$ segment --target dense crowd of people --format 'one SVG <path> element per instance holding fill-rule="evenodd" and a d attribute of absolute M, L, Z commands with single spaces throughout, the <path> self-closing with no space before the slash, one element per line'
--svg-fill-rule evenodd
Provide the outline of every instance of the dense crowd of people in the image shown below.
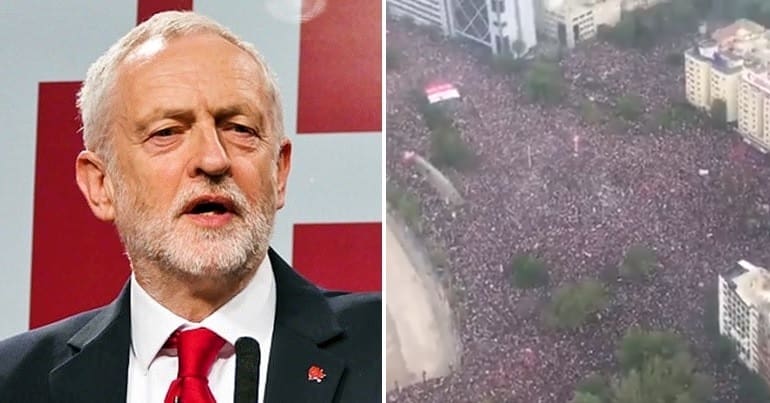
<path fill-rule="evenodd" d="M 422 236 L 446 249 L 456 313 L 456 326 L 462 349 L 461 363 L 451 374 L 389 392 L 389 402 L 521 402 L 564 403 L 571 399 L 576 383 L 592 372 L 612 373 L 618 341 L 631 326 L 676 330 L 690 341 L 700 369 L 714 377 L 719 402 L 737 402 L 735 368 L 717 366 L 710 357 L 703 316 L 707 294 L 716 292 L 717 277 L 743 258 L 761 266 L 770 266 L 770 250 L 766 246 L 770 231 L 752 232 L 746 230 L 746 218 L 770 204 L 770 162 L 732 132 L 716 129 L 699 117 L 663 129 L 656 124 L 618 123 L 617 118 L 588 123 L 572 101 L 587 98 L 610 104 L 621 95 L 636 94 L 643 100 L 646 121 L 684 97 L 683 67 L 665 63 L 665 55 L 688 48 L 691 38 L 670 41 L 647 51 L 620 49 L 599 40 L 579 47 L 560 60 L 569 96 L 556 106 L 531 103 L 524 92 L 524 75 L 496 73 L 471 45 L 433 38 L 422 29 L 402 22 L 390 22 L 387 43 L 401 54 L 398 66 L 387 73 L 387 179 L 420 197 L 423 219 Z M 478 157 L 478 166 L 470 172 L 445 171 L 467 200 L 461 208 L 450 207 L 401 156 L 407 150 L 430 156 L 430 133 L 418 111 L 413 93 L 433 81 L 447 81 L 456 84 L 462 97 L 452 107 L 452 115 L 464 139 Z M 612 294 L 608 308 L 575 331 L 558 331 L 545 326 L 533 304 L 543 306 L 554 287 L 586 278 L 598 278 L 607 282 Z M 547 264 L 551 280 L 549 287 L 525 291 L 512 287 L 504 269 L 516 254 L 535 254 Z M 641 283 L 619 280 L 617 270 L 629 245 L 642 244 L 655 250 L 659 264 L 651 278 Z"/>

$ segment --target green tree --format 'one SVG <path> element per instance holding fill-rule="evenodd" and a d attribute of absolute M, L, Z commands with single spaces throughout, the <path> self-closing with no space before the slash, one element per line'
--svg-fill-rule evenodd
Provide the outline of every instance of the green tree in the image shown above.
<path fill-rule="evenodd" d="M 530 99 L 536 102 L 547 103 L 556 103 L 561 100 L 564 94 L 564 86 L 562 73 L 558 64 L 539 61 L 534 64 L 531 69 L 527 72 L 525 86 Z"/>
<path fill-rule="evenodd" d="M 420 100 L 420 104 L 418 108 L 419 109 L 428 128 L 433 131 L 439 129 L 444 128 L 448 126 L 452 126 L 452 120 L 447 115 L 445 111 L 438 104 L 429 104 L 424 95 L 419 94 Z"/>
<path fill-rule="evenodd" d="M 513 58 L 508 55 L 501 54 L 491 55 L 491 65 L 494 70 L 500 73 L 517 73 L 522 71 L 526 66 L 526 61 L 521 59 Z"/>
<path fill-rule="evenodd" d="M 763 378 L 756 373 L 747 369 L 742 365 L 738 375 L 739 382 L 738 385 L 738 393 L 739 401 L 743 403 L 765 403 L 770 401 L 770 390 Z"/>
<path fill-rule="evenodd" d="M 608 299 L 607 292 L 601 283 L 595 280 L 588 280 L 575 284 L 563 286 L 556 290 L 547 307 L 545 313 L 545 320 L 548 325 L 556 328 L 565 329 L 574 329 L 580 326 L 587 321 L 590 317 L 606 307 Z"/>
<path fill-rule="evenodd" d="M 531 255 L 523 254 L 513 258 L 508 270 L 511 282 L 515 287 L 522 288 L 532 288 L 541 287 L 547 285 L 549 281 L 549 277 L 547 269 L 544 262 Z"/>
<path fill-rule="evenodd" d="M 604 401 L 599 397 L 589 393 L 580 392 L 576 392 L 573 398 L 569 403 L 604 403 Z"/>
<path fill-rule="evenodd" d="M 581 116 L 587 123 L 594 124 L 600 122 L 602 118 L 602 115 L 600 111 L 595 102 L 588 99 L 584 99 L 580 101 L 579 107 Z"/>
<path fill-rule="evenodd" d="M 766 26 L 770 26 L 770 4 L 765 0 L 712 0 L 708 2 L 710 7 L 710 18 L 720 20 L 732 20 L 742 18 L 747 18 Z"/>
<path fill-rule="evenodd" d="M 684 54 L 681 52 L 669 52 L 665 57 L 665 63 L 671 66 L 676 67 L 680 67 L 684 65 Z"/>
<path fill-rule="evenodd" d="M 450 167 L 458 170 L 465 171 L 474 168 L 476 164 L 476 156 L 465 141 L 461 137 L 459 130 L 455 127 L 453 122 L 444 109 L 440 105 L 428 103 L 427 99 L 415 90 L 413 96 L 418 104 L 418 110 L 420 111 L 427 126 L 431 130 L 430 139 L 430 159 L 433 164 L 437 166 Z"/>
<path fill-rule="evenodd" d="M 576 388 L 576 394 L 580 393 L 593 396 L 599 398 L 599 402 L 609 402 L 611 390 L 606 378 L 597 373 L 593 373 L 588 376 L 579 382 Z"/>
<path fill-rule="evenodd" d="M 645 403 L 649 402 L 674 403 L 704 402 L 711 398 L 712 390 L 712 381 L 704 375 L 695 372 L 693 359 L 688 353 L 684 352 L 667 359 L 659 356 L 655 356 L 644 362 L 641 368 L 633 369 L 613 384 L 614 403 Z"/>
<path fill-rule="evenodd" d="M 620 267 L 620 274 L 624 277 L 638 280 L 646 277 L 653 271 L 657 263 L 657 259 L 654 251 L 648 247 L 638 244 L 633 244 L 627 251 L 623 261 Z"/>
<path fill-rule="evenodd" d="M 727 336 L 719 335 L 714 344 L 713 353 L 714 358 L 717 364 L 724 367 L 734 362 L 737 356 L 736 347 L 735 342 Z"/>
<path fill-rule="evenodd" d="M 608 28 L 606 37 L 611 42 L 622 47 L 626 47 L 629 48 L 635 46 L 637 41 L 637 36 L 638 24 L 636 16 L 631 13 L 627 13 L 622 16 L 620 21 L 613 27 Z"/>
<path fill-rule="evenodd" d="M 700 403 L 711 401 L 714 391 L 714 382 L 710 376 L 696 371 L 695 362 L 689 351 L 688 346 L 681 337 L 670 331 L 644 331 L 638 328 L 631 328 L 620 342 L 616 355 L 622 371 L 619 375 L 613 378 L 608 388 L 600 376 L 593 375 L 579 384 L 574 398 L 590 399 L 594 397 L 598 398 L 587 402 L 616 403 Z"/>
<path fill-rule="evenodd" d="M 476 160 L 475 156 L 467 144 L 462 138 L 458 130 L 453 125 L 445 125 L 434 128 L 431 133 L 431 161 L 437 166 L 450 167 L 462 171 L 466 171 L 471 169 L 476 165 Z"/>
<path fill-rule="evenodd" d="M 713 340 L 717 340 L 720 336 L 719 321 L 719 312 L 718 287 L 714 286 L 710 286 L 705 289 L 704 308 L 704 314 L 703 321 L 705 333 Z"/>
<path fill-rule="evenodd" d="M 405 224 L 415 230 L 420 230 L 422 222 L 420 201 L 417 196 L 400 188 L 393 180 L 386 181 L 386 199 L 390 207 L 394 209 L 399 216 L 403 219 Z"/>
<path fill-rule="evenodd" d="M 617 100 L 616 107 L 616 111 L 617 115 L 629 121 L 636 121 L 640 117 L 643 112 L 643 101 L 641 97 L 637 95 L 630 94 L 621 97 Z"/>
<path fill-rule="evenodd" d="M 677 0 L 662 4 L 660 8 L 671 15 L 670 23 L 675 32 L 681 32 L 691 30 L 697 22 L 699 18 L 699 13 L 693 0 Z"/>
<path fill-rule="evenodd" d="M 449 261 L 449 257 L 445 248 L 439 242 L 428 241 L 427 246 L 429 258 L 433 266 L 437 268 L 443 269 L 447 267 Z"/>
<path fill-rule="evenodd" d="M 715 392 L 714 387 L 714 379 L 707 375 L 702 373 L 697 372 L 693 374 L 690 386 L 690 395 L 694 398 L 696 402 L 708 402 Z"/>
<path fill-rule="evenodd" d="M 645 331 L 639 328 L 631 328 L 626 334 L 621 341 L 616 355 L 620 365 L 624 371 L 638 370 L 642 368 L 644 363 L 655 357 L 659 357 L 665 359 L 671 359 L 678 354 L 686 352 L 686 344 L 677 334 L 666 331 Z"/>
<path fill-rule="evenodd" d="M 712 124 L 715 128 L 721 129 L 725 129 L 727 126 L 727 109 L 726 102 L 721 99 L 715 99 L 712 103 L 710 110 L 710 117 Z"/>

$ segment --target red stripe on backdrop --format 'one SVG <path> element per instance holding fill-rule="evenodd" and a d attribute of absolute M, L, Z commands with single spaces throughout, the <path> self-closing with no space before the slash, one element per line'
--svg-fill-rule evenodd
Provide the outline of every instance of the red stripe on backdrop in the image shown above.
<path fill-rule="evenodd" d="M 193 10 L 193 0 L 139 0 L 137 7 L 137 25 L 145 21 L 155 14 L 160 12 L 172 10 Z"/>
<path fill-rule="evenodd" d="M 80 82 L 55 82 L 39 84 L 35 181 L 30 316 L 30 327 L 37 327 L 65 317 L 73 313 L 102 305 L 113 299 L 126 279 L 129 272 L 118 237 L 111 225 L 98 221 L 92 214 L 85 200 L 77 188 L 74 169 L 76 156 L 83 147 L 79 132 L 80 122 L 75 103 L 76 94 L 80 86 Z"/>
<path fill-rule="evenodd" d="M 302 24 L 300 34 L 300 54 L 297 131 L 301 134 L 306 133 L 381 131 L 381 3 L 377 1 L 345 0 L 303 0 L 303 9 L 312 9 L 314 5 L 326 3 L 326 8 L 317 18 Z"/>
<path fill-rule="evenodd" d="M 381 262 L 382 250 L 381 223 L 331 223 L 327 224 L 296 224 L 293 230 L 293 266 L 310 280 L 327 289 L 354 291 L 377 291 L 381 289 Z"/>

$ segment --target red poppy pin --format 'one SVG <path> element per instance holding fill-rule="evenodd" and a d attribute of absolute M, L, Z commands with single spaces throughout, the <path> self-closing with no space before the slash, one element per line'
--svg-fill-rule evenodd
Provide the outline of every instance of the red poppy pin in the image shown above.
<path fill-rule="evenodd" d="M 314 381 L 318 383 L 322 382 L 322 381 L 326 376 L 326 375 L 323 369 L 315 365 L 312 365 L 308 370 L 308 380 L 310 381 Z"/>

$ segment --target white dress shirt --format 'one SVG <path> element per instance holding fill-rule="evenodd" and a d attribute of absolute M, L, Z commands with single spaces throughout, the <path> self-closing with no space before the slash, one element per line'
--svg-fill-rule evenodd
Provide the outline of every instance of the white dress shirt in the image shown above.
<path fill-rule="evenodd" d="M 166 349 L 162 346 L 176 329 L 186 330 L 205 326 L 227 341 L 212 367 L 209 377 L 209 387 L 218 403 L 232 402 L 234 395 L 235 365 L 234 343 L 237 339 L 244 336 L 252 337 L 259 342 L 261 355 L 259 382 L 259 403 L 263 402 L 276 307 L 276 288 L 274 275 L 269 259 L 266 255 L 254 277 L 242 291 L 200 323 L 193 323 L 176 315 L 158 303 L 141 288 L 132 273 L 130 286 L 131 328 L 131 348 L 129 354 L 127 393 L 127 403 L 162 403 L 172 381 L 177 378 L 178 362 L 175 349 Z"/>

